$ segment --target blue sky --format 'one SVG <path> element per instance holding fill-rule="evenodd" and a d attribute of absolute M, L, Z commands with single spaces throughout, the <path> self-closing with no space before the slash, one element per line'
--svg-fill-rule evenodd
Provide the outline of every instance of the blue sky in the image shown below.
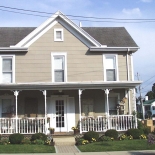
<path fill-rule="evenodd" d="M 6 0 L 0 2 L 0 6 L 5 6 L 24 9 L 40 11 L 45 12 L 54 13 L 59 10 L 66 15 L 82 16 L 93 17 L 107 18 L 128 19 L 155 19 L 155 0 L 58 0 Z M 81 21 L 83 26 L 92 26 L 115 27 L 125 27 L 133 38 L 140 48 L 134 55 L 134 66 L 135 76 L 138 71 L 140 80 L 145 81 L 142 85 L 142 92 L 143 96 L 150 90 L 152 86 L 155 81 L 155 66 L 154 68 L 155 63 L 154 59 L 155 53 L 155 22 L 146 22 L 130 23 L 132 22 L 127 23 L 123 22 L 119 23 L 115 21 L 110 22 L 106 22 L 103 20 L 101 20 L 105 22 L 93 22 L 91 18 L 87 23 L 84 18 L 80 18 L 74 21 L 75 17 L 68 17 L 71 19 L 77 24 Z M 38 26 L 47 19 L 51 15 L 46 15 L 47 17 L 36 17 L 38 16 L 20 14 L 6 11 L 2 11 L 1 9 L 8 10 L 4 8 L 0 7 L 0 19 L 1 19 L 0 24 L 1 27 L 31 27 Z M 137 80 L 136 75 L 134 80 Z M 9 10 L 11 11 L 17 11 L 15 10 Z"/>

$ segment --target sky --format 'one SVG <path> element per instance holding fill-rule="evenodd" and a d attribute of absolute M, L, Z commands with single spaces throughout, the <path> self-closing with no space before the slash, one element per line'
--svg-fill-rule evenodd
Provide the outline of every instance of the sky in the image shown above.
<path fill-rule="evenodd" d="M 78 25 L 80 21 L 83 27 L 89 27 L 93 26 L 98 27 L 125 27 L 140 48 L 137 52 L 133 54 L 135 76 L 135 80 L 139 80 L 143 81 L 141 87 L 141 91 L 143 98 L 147 92 L 151 91 L 153 83 L 155 83 L 155 47 L 155 0 L 58 0 L 6 0 L 4 1 L 0 1 L 0 27 L 36 27 L 40 25 L 54 13 L 59 10 L 66 15 L 73 15 L 71 16 L 66 16 Z M 20 10 L 6 8 L 4 7 L 8 7 L 35 11 L 46 12 L 51 13 L 49 14 L 38 13 L 32 12 L 24 12 Z M 106 19 L 104 18 L 125 19 L 127 20 L 117 20 Z M 98 18 L 89 18 L 75 17 L 73 16 L 94 17 Z M 137 79 L 137 72 L 139 76 Z M 146 19 L 144 20 L 140 20 L 138 19 Z M 153 20 L 147 20 L 151 18 Z M 133 19 L 129 21 L 128 19 Z M 30 15 L 23 14 L 25 13 Z M 103 19 L 96 19 L 101 18 Z"/>

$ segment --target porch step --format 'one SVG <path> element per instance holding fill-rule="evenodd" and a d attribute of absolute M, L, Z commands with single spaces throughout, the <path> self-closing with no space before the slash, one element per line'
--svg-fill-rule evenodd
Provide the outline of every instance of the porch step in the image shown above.
<path fill-rule="evenodd" d="M 67 146 L 71 146 L 75 145 L 75 137 L 73 136 L 53 136 L 53 141 L 54 141 L 56 146 L 61 146 L 59 145 L 63 146 L 62 145 L 64 146 L 69 145 Z"/>

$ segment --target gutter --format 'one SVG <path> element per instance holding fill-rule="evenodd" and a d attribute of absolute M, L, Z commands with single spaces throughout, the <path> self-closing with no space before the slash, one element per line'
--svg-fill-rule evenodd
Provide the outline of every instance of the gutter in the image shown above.
<path fill-rule="evenodd" d="M 123 51 L 129 52 L 127 51 L 135 52 L 140 48 L 138 47 L 106 47 L 103 46 L 99 47 L 90 47 L 89 50 L 92 51 L 98 51 L 103 52 L 101 51 L 105 52 L 103 51 L 111 52 L 109 51 L 114 52 L 125 52 Z"/>
<path fill-rule="evenodd" d="M 22 47 L 1 47 L 0 49 L 0 53 L 14 53 L 12 52 L 20 53 L 24 53 L 28 52 L 28 48 Z"/>

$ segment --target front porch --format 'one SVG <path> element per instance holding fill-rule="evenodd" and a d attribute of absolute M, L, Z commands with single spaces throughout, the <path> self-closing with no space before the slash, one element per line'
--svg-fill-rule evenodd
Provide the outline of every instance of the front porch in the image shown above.
<path fill-rule="evenodd" d="M 104 132 L 110 129 L 115 129 L 118 131 L 125 131 L 131 128 L 136 128 L 136 120 L 134 116 L 132 115 L 110 115 L 109 118 L 105 116 L 99 116 L 96 118 L 89 117 L 81 118 L 81 121 L 79 121 L 79 127 L 81 124 L 81 129 L 80 133 L 91 131 L 102 132 Z M 48 122 L 45 126 L 45 117 L 35 117 L 33 118 L 17 118 L 19 119 L 13 118 L 0 118 L 0 134 L 8 134 L 17 133 L 26 134 L 43 133 L 48 134 L 50 133 L 45 131 L 47 131 L 49 126 L 50 126 Z"/>
<path fill-rule="evenodd" d="M 110 83 L 78 83 L 52 84 L 54 83 L 46 84 L 10 84 L 2 85 L 0 92 L 0 134 L 10 134 L 14 133 L 31 134 L 40 132 L 42 133 L 49 134 L 48 128 L 54 128 L 56 132 L 73 132 L 71 128 L 74 126 L 78 126 L 80 133 L 89 131 L 104 132 L 109 129 L 115 129 L 119 131 L 125 131 L 131 128 L 136 128 L 137 123 L 135 117 L 130 114 L 136 109 L 135 102 L 135 94 L 134 89 L 128 89 L 133 88 L 138 84 L 133 82 L 121 83 L 113 83 L 113 85 Z"/>

